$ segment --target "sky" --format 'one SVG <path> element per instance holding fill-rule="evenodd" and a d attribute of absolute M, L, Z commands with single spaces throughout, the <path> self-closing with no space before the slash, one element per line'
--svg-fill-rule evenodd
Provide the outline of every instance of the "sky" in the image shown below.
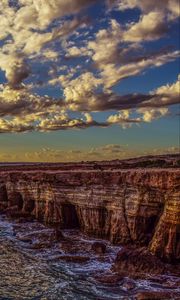
<path fill-rule="evenodd" d="M 179 37 L 179 15 L 180 9 L 178 0 L 98 0 L 0 0 L 0 161 L 51 162 L 122 159 L 141 155 L 175 153 L 179 152 L 179 94 L 180 90 Z"/>

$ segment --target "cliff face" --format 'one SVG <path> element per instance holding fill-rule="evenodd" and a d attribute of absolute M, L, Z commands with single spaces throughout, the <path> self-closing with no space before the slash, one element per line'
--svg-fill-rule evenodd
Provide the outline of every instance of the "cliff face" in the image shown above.
<path fill-rule="evenodd" d="M 62 228 L 73 228 L 77 227 L 88 234 L 98 237 L 109 239 L 112 243 L 119 244 L 136 244 L 147 247 L 152 253 L 169 262 L 176 262 L 180 257 L 180 199 L 179 186 L 180 172 L 176 169 L 138 169 L 116 170 L 76 170 L 54 171 L 4 171 L 0 171 L 0 210 L 5 211 L 10 214 L 28 215 L 32 215 L 39 220 L 51 224 L 55 224 Z"/>

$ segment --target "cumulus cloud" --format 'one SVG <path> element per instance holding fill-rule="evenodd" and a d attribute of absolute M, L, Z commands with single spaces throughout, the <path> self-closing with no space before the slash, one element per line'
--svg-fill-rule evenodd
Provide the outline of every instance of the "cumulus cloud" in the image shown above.
<path fill-rule="evenodd" d="M 25 87 L 23 88 L 14 90 L 8 86 L 4 87 L 1 87 L 0 94 L 0 133 L 11 132 L 24 132 L 33 130 L 37 130 L 37 127 L 40 122 L 48 116 L 61 113 L 63 109 L 63 105 L 61 100 L 56 100 L 46 96 L 39 96 L 36 94 L 31 94 Z"/>
<path fill-rule="evenodd" d="M 139 118 L 130 118 L 130 112 L 128 110 L 124 110 L 120 112 L 119 113 L 114 115 L 110 115 L 107 120 L 108 123 L 111 124 L 117 124 L 121 125 L 124 129 L 132 126 L 133 123 L 137 123 L 137 124 L 143 121 Z"/>
<path fill-rule="evenodd" d="M 7 54 L 0 53 L 0 68 L 4 71 L 5 71 L 6 76 L 10 85 L 15 88 L 17 86 L 26 78 L 29 76 L 30 72 L 30 68 L 26 62 L 25 61 L 23 57 L 15 53 L 13 53 L 10 55 L 5 55 Z"/>
<path fill-rule="evenodd" d="M 136 23 L 127 24 L 125 28 L 116 21 L 112 19 L 108 28 L 99 30 L 95 35 L 95 39 L 88 42 L 87 45 L 87 49 L 94 65 L 100 70 L 100 73 L 104 86 L 108 89 L 117 84 L 121 80 L 128 77 L 137 75 L 146 69 L 153 67 L 158 67 L 176 59 L 179 57 L 179 51 L 172 51 L 158 50 L 157 53 L 148 52 L 143 55 L 138 54 L 142 51 L 141 43 L 145 41 L 153 41 L 163 36 L 167 31 L 167 22 L 165 22 L 165 17 L 163 11 L 152 11 L 140 17 L 140 20 Z"/>
<path fill-rule="evenodd" d="M 140 73 L 148 68 L 157 67 L 161 66 L 166 63 L 172 61 L 177 58 L 179 57 L 179 51 L 173 51 L 175 52 L 163 53 L 159 53 L 153 56 L 146 58 L 142 58 L 138 61 L 123 65 L 124 66 L 118 66 L 114 64 L 107 64 L 102 71 L 101 74 L 103 78 L 106 87 L 109 88 L 116 84 L 121 80 L 126 78 L 140 74 Z"/>
<path fill-rule="evenodd" d="M 43 1 L 39 0 L 37 1 L 16 1 L 19 5 L 19 10 L 15 5 L 11 7 L 8 1 L 3 1 L 0 5 L 0 15 L 2 15 L 0 22 L 0 39 L 4 40 L 7 36 L 12 40 L 5 41 L 0 50 L 0 68 L 4 71 L 9 84 L 13 86 L 17 86 L 30 75 L 30 68 L 26 60 L 30 58 L 35 58 L 35 54 L 38 56 L 45 45 L 55 42 L 53 41 L 62 39 L 72 33 L 80 26 L 87 23 L 87 18 L 81 17 L 66 21 L 62 21 L 50 30 L 48 27 L 53 20 L 59 17 L 78 12 L 83 8 L 90 4 L 90 1 L 85 0 L 79 1 L 58 1 Z M 46 32 L 42 31 L 46 29 Z"/>
<path fill-rule="evenodd" d="M 90 54 L 86 48 L 87 47 L 79 47 L 79 48 L 76 46 L 71 46 L 73 47 L 69 47 L 67 50 L 66 57 L 75 57 L 84 56 L 88 56 Z"/>
<path fill-rule="evenodd" d="M 154 91 L 157 94 L 162 94 L 169 95 L 173 96 L 171 95 L 176 95 L 178 96 L 180 92 L 180 76 L 179 74 L 177 81 L 174 83 L 170 85 L 170 84 L 165 85 L 158 88 Z"/>
<path fill-rule="evenodd" d="M 162 117 L 163 116 L 167 115 L 168 111 L 168 108 L 158 108 L 152 109 L 142 108 L 138 110 L 138 112 L 143 114 L 143 120 L 146 122 L 151 122 L 155 119 L 158 119 Z"/>
<path fill-rule="evenodd" d="M 62 101 L 61 99 L 56 101 L 56 100 L 51 98 L 47 96 L 39 96 L 36 94 L 32 94 L 24 87 L 25 88 L 15 90 L 6 85 L 6 87 L 2 86 L 0 90 L 0 116 L 24 116 L 37 113 L 38 114 L 45 114 L 54 112 L 58 112 L 61 108 L 63 106 Z"/>
<path fill-rule="evenodd" d="M 141 116 L 135 117 L 130 117 L 130 111 L 126 110 L 122 111 L 117 114 L 111 115 L 108 117 L 107 122 L 110 124 L 116 124 L 121 125 L 121 127 L 125 129 L 130 127 L 134 124 L 138 124 L 137 125 L 143 122 L 145 122 L 149 123 L 162 117 L 163 117 L 168 114 L 168 108 L 141 108 L 137 110 L 137 113 Z"/>
<path fill-rule="evenodd" d="M 154 12 L 150 12 L 147 14 L 142 16 L 139 22 L 135 23 L 129 26 L 131 27 L 124 33 L 124 40 L 127 41 L 135 42 L 144 41 L 148 41 L 155 40 L 161 37 L 168 31 L 168 27 L 164 19 L 164 15 L 162 12 L 156 11 Z"/>
<path fill-rule="evenodd" d="M 178 76 L 178 80 L 174 83 L 165 85 L 160 87 L 153 91 L 148 94 L 139 94 L 120 96 L 113 94 L 108 94 L 104 95 L 104 96 L 104 100 L 106 96 L 106 102 L 102 103 L 102 107 L 101 105 L 100 108 L 101 110 L 112 109 L 116 110 L 139 109 L 137 108 L 151 109 L 167 107 L 171 105 L 179 104 L 180 85 L 179 78 Z M 102 94 L 100 99 L 103 99 L 103 95 Z"/>
<path fill-rule="evenodd" d="M 96 126 L 106 127 L 108 125 L 104 122 L 99 122 L 95 121 L 89 113 L 85 113 L 79 118 L 70 118 L 66 110 L 66 103 L 61 99 L 57 100 L 46 96 L 39 96 L 35 94 L 31 94 L 25 87 L 19 90 L 14 90 L 7 86 L 0 91 L 0 133 L 12 132 L 16 132 L 39 131 L 50 131 L 72 129 L 77 128 L 86 128 Z"/>
<path fill-rule="evenodd" d="M 161 1 L 151 0 L 141 0 L 143 1 L 135 0 L 107 0 L 108 5 L 111 7 L 113 7 L 120 10 L 132 9 L 137 7 L 141 10 L 146 13 L 153 11 L 163 11 L 164 13 L 168 13 L 170 16 L 170 18 L 176 18 L 178 17 L 180 12 L 179 9 L 179 1 L 177 0 L 165 0 Z"/>
<path fill-rule="evenodd" d="M 93 3 L 95 1 L 89 0 L 65 0 L 67 1 L 61 0 L 45 0 L 47 1 L 40 0 L 36 0 L 28 1 L 20 0 L 18 3 L 22 5 L 16 14 L 15 25 L 18 30 L 24 27 L 24 26 L 29 28 L 45 30 L 49 24 L 56 19 L 69 15 L 73 15 L 79 12 L 84 8 Z"/>
<path fill-rule="evenodd" d="M 71 110 L 77 110 L 81 107 L 84 107 L 84 110 L 86 110 L 86 107 L 91 106 L 95 100 L 94 98 L 94 94 L 97 89 L 102 82 L 103 81 L 99 78 L 95 77 L 92 72 L 86 72 L 81 75 L 75 79 L 69 81 L 67 85 L 64 90 L 65 101 L 67 102 Z"/>
<path fill-rule="evenodd" d="M 97 86 L 96 79 L 94 83 L 92 74 L 86 74 L 84 84 L 80 85 L 78 90 L 71 87 L 67 94 L 69 98 L 65 99 L 56 99 L 46 96 L 40 96 L 33 94 L 25 87 L 18 89 L 13 89 L 7 86 L 1 86 L 0 93 L 0 133 L 11 132 L 25 132 L 35 130 L 44 131 L 48 131 L 72 129 L 83 129 L 94 126 L 105 127 L 118 124 L 123 128 L 127 128 L 135 124 L 139 124 L 142 122 L 150 122 L 168 114 L 168 104 L 179 104 L 179 82 L 160 87 L 150 94 L 144 95 L 139 94 L 121 96 L 114 94 L 100 94 L 96 96 L 91 94 L 93 88 Z M 106 111 L 115 110 L 120 110 L 117 114 L 110 115 L 104 122 L 99 122 L 94 120 L 90 112 Z M 67 112 L 71 109 L 74 111 L 81 111 L 81 117 L 70 118 Z M 136 111 L 140 115 L 136 117 L 129 116 Z M 89 92 L 89 98 L 86 102 L 86 100 Z"/>
<path fill-rule="evenodd" d="M 49 43 L 66 36 L 70 34 L 75 30 L 81 25 L 86 23 L 86 19 L 82 18 L 83 19 L 74 19 L 71 21 L 67 21 L 65 22 L 58 28 L 53 29 L 51 32 L 43 33 L 37 33 L 39 32 L 31 33 L 31 34 L 28 38 L 25 44 L 23 51 L 26 55 L 27 54 L 39 53 L 42 48 Z"/>
<path fill-rule="evenodd" d="M 172 105 L 179 104 L 180 86 L 180 76 L 179 74 L 177 81 L 174 83 L 165 85 L 158 88 L 154 91 L 153 91 L 149 94 L 153 96 L 152 97 L 150 100 L 146 101 L 145 101 L 143 105 L 146 107 L 161 107 L 168 106 Z"/>
<path fill-rule="evenodd" d="M 128 9 L 140 8 L 141 13 L 140 18 L 138 22 L 129 25 L 129 29 L 124 32 L 124 39 L 127 41 L 135 42 L 148 41 L 157 39 L 161 37 L 168 32 L 169 26 L 169 22 L 173 21 L 179 17 L 180 13 L 179 0 L 165 0 L 161 1 L 151 0 L 141 0 L 143 1 L 135 0 L 107 0 L 109 7 L 117 9 L 121 11 Z"/>
<path fill-rule="evenodd" d="M 104 64 L 111 63 L 112 63 L 117 60 L 120 56 L 118 47 L 123 33 L 120 25 L 117 21 L 113 20 L 111 20 L 109 29 L 103 29 L 98 31 L 96 35 L 95 40 L 88 43 L 88 49 L 92 51 L 93 52 L 92 56 L 92 60 L 101 68 L 103 68 Z"/>
<path fill-rule="evenodd" d="M 43 119 L 40 123 L 38 127 L 38 130 L 43 131 L 54 131 L 58 130 L 77 129 L 84 129 L 90 127 L 96 126 L 96 127 L 100 126 L 101 127 L 106 127 L 107 125 L 106 123 L 98 122 L 94 121 L 92 117 L 88 114 L 86 113 L 84 116 L 84 118 L 73 118 L 73 119 L 68 116 L 67 113 L 61 113 L 63 114 L 55 115 L 54 117 Z"/>
<path fill-rule="evenodd" d="M 98 1 L 80 0 L 19 0 L 13 1 L 3 0 L 0 4 L 0 69 L 5 75 L 7 81 L 0 86 L 0 133 L 10 132 L 47 131 L 75 129 L 83 129 L 94 126 L 105 127 L 118 124 L 124 128 L 144 122 L 151 122 L 156 119 L 166 116 L 169 112 L 169 106 L 177 104 L 179 100 L 179 83 L 168 84 L 146 94 L 136 93 L 122 95 L 119 88 L 117 94 L 114 89 L 124 79 L 141 74 L 151 68 L 156 68 L 179 58 L 179 51 L 159 49 L 153 52 L 146 48 L 146 42 L 150 43 L 166 35 L 170 23 L 175 21 L 178 15 L 178 4 L 176 0 L 155 1 L 145 0 L 141 1 L 133 0 L 108 0 L 108 5 L 122 12 L 127 9 L 139 8 L 138 22 L 124 22 L 108 17 L 107 21 L 94 19 L 98 26 L 93 27 L 87 13 L 86 8 Z M 105 121 L 98 121 L 98 112 L 110 112 Z M 57 96 L 51 97 L 46 95 L 47 89 L 52 94 Z M 105 2 L 98 0 L 101 4 Z M 41 90 L 38 95 L 38 88 Z"/>

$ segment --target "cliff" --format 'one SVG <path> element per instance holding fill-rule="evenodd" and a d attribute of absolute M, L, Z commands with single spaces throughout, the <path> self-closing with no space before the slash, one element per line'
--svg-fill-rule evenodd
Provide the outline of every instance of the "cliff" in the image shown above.
<path fill-rule="evenodd" d="M 87 170 L 79 165 L 77 167 L 65 170 L 60 169 L 56 170 L 36 170 L 23 168 L 19 170 L 14 167 L 14 170 L 0 168 L 0 211 L 8 213 L 9 215 L 28 216 L 34 216 L 37 220 L 64 228 L 79 228 L 84 232 L 92 236 L 108 239 L 113 243 L 118 244 L 145 246 L 151 253 L 168 262 L 177 262 L 180 258 L 180 190 L 179 188 L 180 170 L 175 168 L 161 169 L 155 169 L 151 168 L 145 169 L 138 168 L 134 169 L 119 169 L 107 166 L 102 169 L 93 167 L 92 169 Z"/>

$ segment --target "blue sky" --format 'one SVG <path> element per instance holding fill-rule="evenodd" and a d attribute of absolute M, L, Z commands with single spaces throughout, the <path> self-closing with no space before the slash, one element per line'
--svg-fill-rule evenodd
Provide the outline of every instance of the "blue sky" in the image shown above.
<path fill-rule="evenodd" d="M 178 151 L 179 143 L 179 118 L 178 114 L 179 104 L 179 8 L 178 1 L 121 0 L 97 1 L 60 0 L 49 0 L 45 1 L 23 0 L 12 1 L 4 0 L 0 5 L 1 20 L 0 25 L 0 161 L 69 161 L 123 158 L 149 154 L 174 153 Z"/>

